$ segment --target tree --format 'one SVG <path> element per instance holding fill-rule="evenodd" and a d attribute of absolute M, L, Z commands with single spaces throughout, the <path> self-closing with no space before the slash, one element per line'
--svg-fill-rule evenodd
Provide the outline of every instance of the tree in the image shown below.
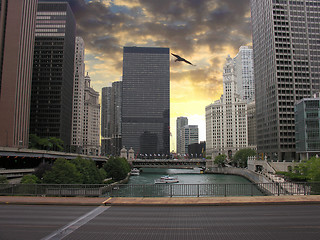
<path fill-rule="evenodd" d="M 8 182 L 7 177 L 5 176 L 0 176 L 0 184 L 7 184 Z"/>
<path fill-rule="evenodd" d="M 247 167 L 247 160 L 249 156 L 255 156 L 256 154 L 256 152 L 254 150 L 250 149 L 242 149 L 238 151 L 237 151 L 233 158 L 232 162 L 237 166 L 240 167 L 244 168 Z"/>
<path fill-rule="evenodd" d="M 39 179 L 42 179 L 44 174 L 46 173 L 44 172 L 51 170 L 52 166 L 52 165 L 46 162 L 42 163 L 35 169 L 34 175 Z"/>
<path fill-rule="evenodd" d="M 216 156 L 214 160 L 214 164 L 216 164 L 220 167 L 224 167 L 225 165 L 227 156 L 225 154 L 221 154 L 221 155 Z"/>
<path fill-rule="evenodd" d="M 29 148 L 36 149 L 49 150 L 58 151 L 62 151 L 64 150 L 63 145 L 63 141 L 60 139 L 55 137 L 45 138 L 41 138 L 34 134 L 30 134 L 29 139 Z"/>
<path fill-rule="evenodd" d="M 54 137 L 50 137 L 49 140 L 49 141 L 52 145 L 52 150 L 55 151 L 62 151 L 64 150 L 63 146 L 64 142 L 59 138 Z"/>
<path fill-rule="evenodd" d="M 320 158 L 314 157 L 313 157 L 308 160 L 303 162 L 298 165 L 297 172 L 301 175 L 306 177 L 309 181 L 316 182 L 320 181 Z"/>
<path fill-rule="evenodd" d="M 84 184 L 99 184 L 103 182 L 104 176 L 102 176 L 94 161 L 81 158 L 82 157 L 78 157 L 75 159 L 71 160 L 71 164 L 72 162 L 76 167 L 76 169 L 80 172 L 83 185 Z"/>
<path fill-rule="evenodd" d="M 129 164 L 126 159 L 122 158 L 115 157 L 111 157 L 103 167 L 107 174 L 107 177 L 111 177 L 113 180 L 118 181 L 126 178 L 131 169 Z"/>
<path fill-rule="evenodd" d="M 40 182 L 39 178 L 34 175 L 33 175 L 27 174 L 29 175 L 24 175 L 22 178 L 20 183 L 23 184 L 36 184 Z"/>
<path fill-rule="evenodd" d="M 44 173 L 43 180 L 44 183 L 57 184 L 80 184 L 82 183 L 81 174 L 77 169 L 75 165 L 67 160 L 62 158 L 58 158 L 54 163 L 51 170 Z"/>

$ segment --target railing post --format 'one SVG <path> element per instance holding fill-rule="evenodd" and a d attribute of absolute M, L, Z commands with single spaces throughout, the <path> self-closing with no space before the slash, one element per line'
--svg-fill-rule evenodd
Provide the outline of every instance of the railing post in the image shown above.
<path fill-rule="evenodd" d="M 251 185 L 251 196 L 253 196 L 253 182 Z"/>
<path fill-rule="evenodd" d="M 200 193 L 199 190 L 200 192 L 199 188 L 199 184 L 197 184 L 197 197 L 201 196 L 200 195 Z"/>
<path fill-rule="evenodd" d="M 304 195 L 306 195 L 306 183 L 304 183 Z"/>
<path fill-rule="evenodd" d="M 170 183 L 169 187 L 170 185 L 170 197 L 172 197 L 172 193 L 173 195 L 172 190 L 172 185 Z"/>
<path fill-rule="evenodd" d="M 280 196 L 280 183 L 277 183 L 278 189 L 278 196 Z"/>
<path fill-rule="evenodd" d="M 227 194 L 227 184 L 224 184 L 224 195 L 226 198 Z"/>

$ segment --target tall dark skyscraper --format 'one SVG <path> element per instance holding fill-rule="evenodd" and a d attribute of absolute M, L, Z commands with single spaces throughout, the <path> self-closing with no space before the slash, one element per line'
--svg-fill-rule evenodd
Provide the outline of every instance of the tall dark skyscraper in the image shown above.
<path fill-rule="evenodd" d="M 102 101 L 101 116 L 101 148 L 102 146 L 101 152 L 103 155 L 110 154 L 114 156 L 118 156 L 122 147 L 121 142 L 121 122 L 122 90 L 122 81 L 112 82 L 112 87 L 106 87 L 102 88 L 102 98 L 101 103 Z"/>
<path fill-rule="evenodd" d="M 126 47 L 124 47 L 123 54 L 123 95 L 122 108 L 122 145 L 129 149 L 132 147 L 136 154 L 169 154 L 170 150 L 169 114 L 170 104 L 170 73 L 169 48 Z"/>
<path fill-rule="evenodd" d="M 62 1 L 48 2 L 40 0 L 38 6 L 36 26 L 33 73 L 31 103 L 30 132 L 40 137 L 56 137 L 62 139 L 67 150 L 71 142 L 72 120 L 73 89 L 74 73 L 75 37 L 76 23 L 72 11 L 68 3 Z"/>
<path fill-rule="evenodd" d="M 9 0 L 4 1 L 0 1 L 0 114 L 0 146 L 15 147 L 27 147 L 29 140 L 29 127 L 30 105 L 30 100 L 32 76 L 33 51 L 34 47 L 34 32 L 36 16 L 37 0 Z"/>
<path fill-rule="evenodd" d="M 272 159 L 285 160 L 292 160 L 296 158 L 295 141 L 295 130 L 294 107 L 295 102 L 303 98 L 312 96 L 312 94 L 319 91 L 320 81 L 320 53 L 319 49 L 320 35 L 320 4 L 319 0 L 301 0 L 297 1 L 277 0 L 251 0 L 251 8 L 254 56 L 254 66 L 256 98 L 257 136 L 257 147 L 259 153 L 264 153 Z"/>

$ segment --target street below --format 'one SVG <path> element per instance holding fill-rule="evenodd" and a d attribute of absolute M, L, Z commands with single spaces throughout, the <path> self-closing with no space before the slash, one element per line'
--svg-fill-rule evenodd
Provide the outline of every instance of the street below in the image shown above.
<path fill-rule="evenodd" d="M 22 239 L 26 240 L 47 239 L 60 239 L 56 233 L 67 232 L 62 238 L 71 240 L 92 239 L 135 240 L 148 239 L 175 239 L 179 240 L 208 239 L 235 239 L 239 240 L 246 239 L 272 240 L 319 239 L 320 229 L 320 205 L 291 205 L 231 206 L 109 206 L 90 207 L 84 206 L 25 205 L 0 205 L 1 216 L 0 221 L 0 240 Z"/>

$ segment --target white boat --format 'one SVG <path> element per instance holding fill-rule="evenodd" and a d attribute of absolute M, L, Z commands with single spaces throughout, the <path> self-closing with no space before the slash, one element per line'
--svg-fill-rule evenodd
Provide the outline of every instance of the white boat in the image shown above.
<path fill-rule="evenodd" d="M 177 183 L 179 182 L 178 178 L 174 177 L 166 176 L 164 176 L 159 179 L 155 180 L 155 184 L 160 184 L 173 183 Z"/>
<path fill-rule="evenodd" d="M 140 170 L 136 168 L 133 168 L 130 173 L 131 176 L 136 176 L 140 175 Z"/>

